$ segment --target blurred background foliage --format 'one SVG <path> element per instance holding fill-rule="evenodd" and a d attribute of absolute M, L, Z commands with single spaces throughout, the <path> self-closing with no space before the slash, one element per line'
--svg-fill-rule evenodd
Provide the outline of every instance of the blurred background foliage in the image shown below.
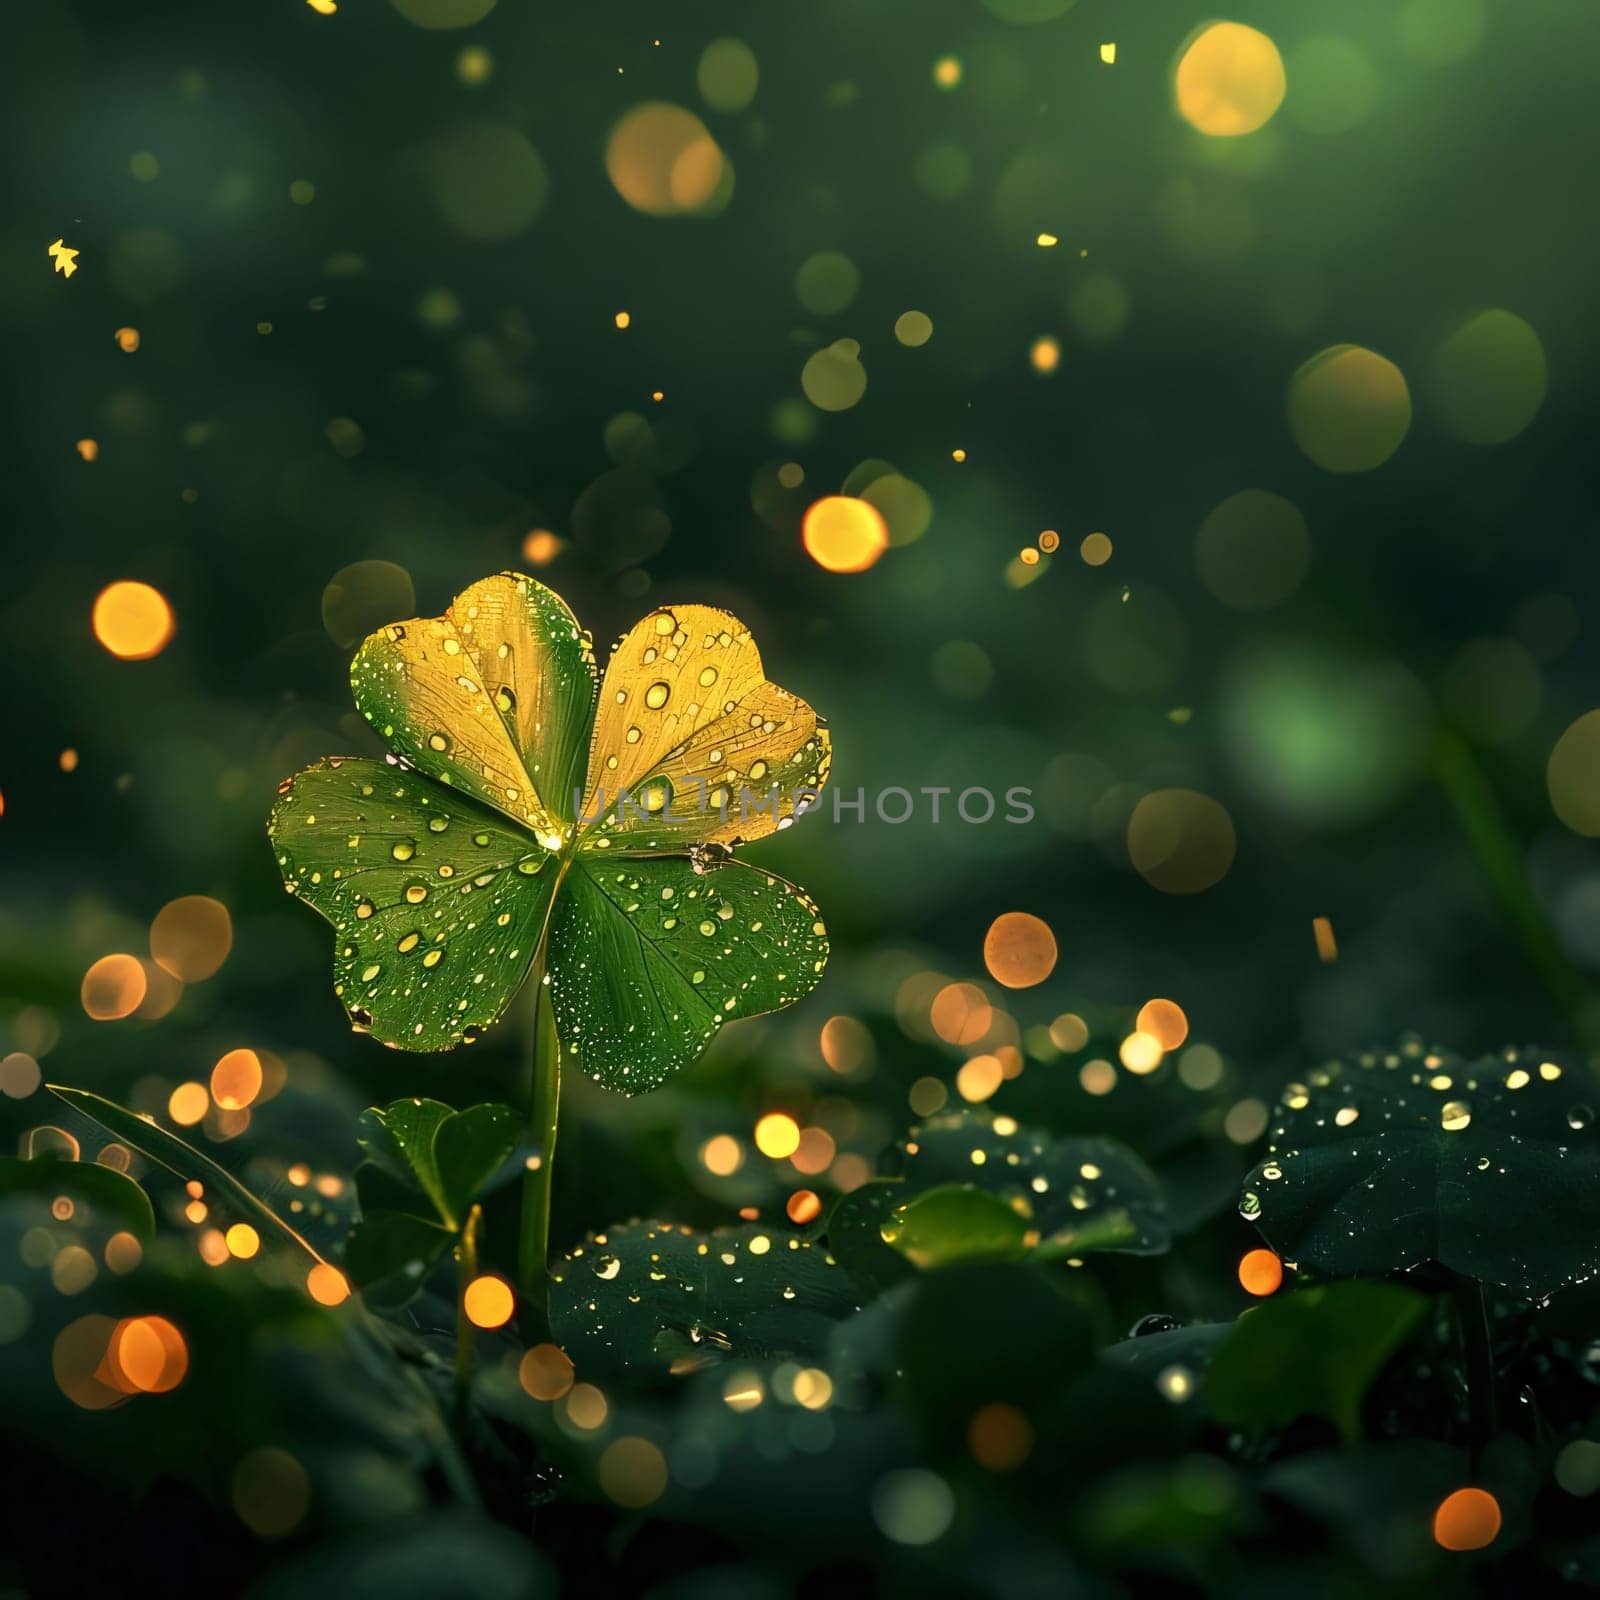
<path fill-rule="evenodd" d="M 1597 311 L 1589 280 L 1595 12 L 1565 0 L 1260 0 L 1217 21 L 1184 0 L 932 0 L 920 5 L 524 7 L 504 0 L 279 0 L 250 7 L 32 0 L 8 30 L 3 264 L 13 447 L 0 650 L 9 708 L 0 766 L 0 1133 L 22 1154 L 46 1121 L 40 1079 L 73 1082 L 171 1119 L 332 1240 L 347 1220 L 359 1107 L 412 1092 L 460 1105 L 519 1093 L 516 1026 L 447 1057 L 399 1056 L 350 1033 L 329 986 L 329 930 L 284 898 L 263 828 L 278 781 L 322 754 L 378 752 L 345 680 L 359 638 L 504 567 L 538 572 L 605 644 L 656 602 L 722 604 L 753 628 L 771 675 L 830 719 L 836 789 L 867 812 L 815 815 L 757 855 L 816 895 L 835 943 L 825 983 L 793 1011 L 731 1028 L 683 1080 L 636 1102 L 570 1083 L 557 1182 L 560 1244 L 638 1213 L 711 1227 L 746 1209 L 802 1222 L 869 1179 L 912 1121 L 972 1101 L 1063 1133 L 1110 1132 L 1157 1165 L 1181 1244 L 1159 1263 L 1119 1261 L 1070 1313 L 1104 1332 L 1154 1308 L 1225 1320 L 1243 1303 L 1233 1264 L 1252 1238 L 1230 1206 L 1281 1083 L 1313 1061 L 1411 1026 L 1474 1053 L 1513 1038 L 1591 1047 L 1600 941 L 1600 744 L 1587 480 Z M 1087 1537 L 1103 1557 L 1160 1523 L 1185 1572 L 1252 1516 L 1238 1486 L 1138 1478 Z M 1032 791 L 1033 821 L 970 824 L 922 799 L 902 825 L 873 814 L 887 787 Z M 1048 924 L 1057 959 L 1020 989 L 984 934 L 1013 910 Z M 526 1583 L 519 1557 L 441 1523 L 427 1557 L 451 1572 L 456 1540 Z M 23 1338 L 34 1279 L 8 1294 L 0 1271 L 0 1337 Z M 415 1503 L 393 1447 L 381 1508 Z M 1140 1456 L 1176 1449 L 1164 1399 Z M 1022 1567 L 1033 1523 L 998 1509 Z M 875 1491 L 927 1511 L 926 1482 Z"/>

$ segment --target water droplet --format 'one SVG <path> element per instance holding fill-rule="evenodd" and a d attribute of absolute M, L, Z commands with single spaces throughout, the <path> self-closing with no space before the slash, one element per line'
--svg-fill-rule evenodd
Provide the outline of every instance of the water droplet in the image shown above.
<path fill-rule="evenodd" d="M 1359 1108 L 1348 1105 L 1342 1107 L 1336 1112 L 1334 1120 L 1337 1126 L 1346 1127 L 1357 1121 L 1360 1115 Z"/>
<path fill-rule="evenodd" d="M 657 681 L 649 686 L 645 694 L 645 704 L 652 709 L 659 709 L 666 704 L 670 696 L 670 687 L 665 681 Z"/>
<path fill-rule="evenodd" d="M 1581 1130 L 1590 1127 L 1594 1120 L 1594 1110 L 1587 1105 L 1579 1104 L 1570 1108 L 1567 1113 L 1567 1123 L 1573 1130 Z"/>
<path fill-rule="evenodd" d="M 444 953 L 442 948 L 437 947 L 429 950 L 423 957 L 422 962 L 423 966 L 431 969 L 439 964 L 442 959 Z"/>
<path fill-rule="evenodd" d="M 1244 1218 L 1246 1222 L 1251 1222 L 1261 1215 L 1261 1196 L 1257 1194 L 1253 1190 L 1247 1189 L 1239 1199 L 1239 1215 Z"/>
<path fill-rule="evenodd" d="M 377 963 L 369 964 L 363 971 L 360 978 L 362 982 L 369 983 L 378 977 L 381 971 L 381 965 Z"/>
<path fill-rule="evenodd" d="M 430 817 L 428 824 L 429 831 L 436 833 L 443 833 L 448 828 L 450 821 L 448 815 L 441 814 Z"/>
<path fill-rule="evenodd" d="M 494 700 L 497 708 L 500 712 L 509 714 L 515 711 L 517 702 L 515 692 L 510 685 L 501 685 L 495 692 Z"/>
<path fill-rule="evenodd" d="M 358 919 L 365 920 L 369 918 L 374 914 L 375 908 L 371 902 L 363 900 L 357 904 L 355 912 Z"/>
<path fill-rule="evenodd" d="M 596 1276 L 604 1280 L 613 1280 L 619 1275 L 621 1267 L 620 1259 L 613 1256 L 597 1257 L 591 1265 Z"/>
<path fill-rule="evenodd" d="M 1470 1125 L 1472 1113 L 1469 1105 L 1462 1101 L 1449 1101 L 1441 1108 L 1441 1126 L 1444 1131 L 1453 1132 L 1463 1131 Z"/>
<path fill-rule="evenodd" d="M 1139 1318 L 1129 1330 L 1129 1338 L 1137 1338 L 1172 1331 L 1184 1325 L 1179 1319 L 1164 1313 L 1150 1313 Z"/>
<path fill-rule="evenodd" d="M 699 932 L 706 937 L 710 937 L 714 935 L 716 931 L 716 923 L 709 919 L 702 921 L 699 925 Z"/>
<path fill-rule="evenodd" d="M 412 883 L 405 891 L 405 898 L 407 902 L 414 905 L 422 903 L 426 899 L 428 892 L 427 886 L 419 883 Z"/>
<path fill-rule="evenodd" d="M 516 865 L 516 870 L 521 874 L 527 876 L 537 875 L 543 864 L 543 858 L 537 856 L 529 855 L 519 859 Z"/>
<path fill-rule="evenodd" d="M 398 942 L 397 948 L 400 953 L 408 953 L 416 947 L 420 940 L 420 933 L 413 931 L 401 938 Z"/>
<path fill-rule="evenodd" d="M 707 666 L 699 674 L 698 681 L 701 687 L 710 687 L 717 681 L 719 673 L 715 667 Z"/>
<path fill-rule="evenodd" d="M 1284 1176 L 1281 1167 L 1275 1163 L 1265 1166 L 1262 1171 L 1263 1178 L 1269 1181 L 1278 1181 Z"/>
<path fill-rule="evenodd" d="M 396 841 L 391 850 L 392 859 L 403 862 L 411 860 L 415 854 L 416 847 L 414 841 L 409 839 L 402 839 Z"/>
<path fill-rule="evenodd" d="M 447 735 L 442 732 L 435 732 L 429 736 L 428 743 L 430 748 L 437 752 L 447 752 L 450 747 L 450 741 Z"/>

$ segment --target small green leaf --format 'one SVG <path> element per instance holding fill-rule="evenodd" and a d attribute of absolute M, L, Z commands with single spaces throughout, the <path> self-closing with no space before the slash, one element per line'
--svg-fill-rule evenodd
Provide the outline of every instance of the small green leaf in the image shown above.
<path fill-rule="evenodd" d="M 857 1299 L 849 1279 L 818 1246 L 798 1235 L 749 1224 L 704 1234 L 662 1223 L 633 1222 L 594 1236 L 552 1270 L 550 1308 L 554 1336 L 581 1371 L 638 1367 L 679 1370 L 737 1356 L 813 1355 L 819 1353 L 834 1322 L 856 1309 Z"/>
<path fill-rule="evenodd" d="M 94 1093 L 61 1085 L 48 1085 L 49 1092 L 109 1131 L 113 1137 L 186 1182 L 199 1181 L 214 1197 L 219 1195 L 241 1215 L 256 1224 L 264 1242 L 276 1242 L 302 1251 L 315 1263 L 324 1259 L 301 1235 L 224 1168 L 180 1138 L 159 1127 L 156 1123 Z"/>
<path fill-rule="evenodd" d="M 521 1137 L 520 1118 L 505 1104 L 487 1103 L 471 1106 L 446 1118 L 435 1131 L 433 1152 L 441 1186 L 455 1216 L 464 1219 L 472 1204 L 504 1178 L 521 1169 L 514 1159 Z"/>
<path fill-rule="evenodd" d="M 154 1216 L 149 1198 L 141 1186 L 122 1173 L 103 1165 L 43 1158 L 28 1160 L 0 1157 L 0 1196 L 28 1194 L 50 1199 L 63 1194 L 87 1207 L 92 1220 L 105 1224 L 109 1232 L 124 1228 L 145 1241 L 154 1235 Z M 75 1212 L 74 1221 L 86 1221 L 81 1212 Z"/>
<path fill-rule="evenodd" d="M 1360 1402 L 1384 1365 L 1415 1328 L 1429 1306 L 1426 1297 L 1393 1284 L 1350 1281 L 1282 1296 L 1246 1311 L 1211 1358 L 1206 1390 L 1212 1416 L 1224 1425 L 1262 1431 L 1287 1425 L 1302 1415 L 1317 1415 L 1333 1423 L 1348 1441 L 1360 1436 Z"/>
<path fill-rule="evenodd" d="M 896 1207 L 880 1228 L 882 1239 L 918 1267 L 926 1269 L 977 1257 L 1016 1259 L 1027 1253 L 1031 1216 L 996 1195 L 969 1184 L 949 1184 L 931 1189 Z"/>
<path fill-rule="evenodd" d="M 892 1213 L 907 1197 L 906 1185 L 898 1179 L 874 1179 L 839 1197 L 830 1213 L 825 1231 L 830 1252 L 863 1291 L 876 1296 L 914 1275 L 914 1268 L 904 1257 L 885 1243 L 880 1229 Z"/>
<path fill-rule="evenodd" d="M 364 1209 L 417 1210 L 408 1197 L 426 1199 L 438 1221 L 457 1232 L 472 1203 L 510 1171 L 519 1138 L 517 1117 L 507 1105 L 493 1103 L 480 1104 L 458 1112 L 438 1100 L 409 1098 L 365 1110 L 358 1125 L 358 1141 L 371 1159 L 357 1174 Z M 392 1186 L 379 1186 L 374 1176 L 381 1171 Z"/>
<path fill-rule="evenodd" d="M 405 1212 L 381 1211 L 364 1214 L 351 1231 L 345 1245 L 345 1265 L 351 1281 L 372 1304 L 393 1307 L 404 1303 L 419 1291 L 429 1270 L 453 1243 L 454 1233 L 436 1223 Z"/>
<path fill-rule="evenodd" d="M 431 1202 L 440 1219 L 453 1229 L 458 1225 L 438 1168 L 434 1141 L 443 1122 L 456 1114 L 451 1107 L 432 1099 L 408 1098 L 397 1100 L 384 1107 L 369 1107 L 359 1118 L 357 1140 L 373 1162 L 393 1178 L 415 1190 Z"/>
<path fill-rule="evenodd" d="M 1600 1275 L 1600 1239 L 1593 1222 L 1600 1205 L 1600 1097 L 1588 1069 L 1564 1064 L 1536 1051 L 1512 1049 L 1472 1062 L 1407 1038 L 1394 1050 L 1369 1052 L 1321 1068 L 1308 1081 L 1286 1087 L 1273 1121 L 1268 1156 L 1246 1176 L 1240 1208 L 1283 1258 L 1328 1277 L 1378 1276 L 1430 1262 L 1536 1300 Z"/>
<path fill-rule="evenodd" d="M 581 851 L 567 873 L 555 911 L 550 960 L 550 987 L 559 1036 L 572 1064 L 609 1088 L 630 1094 L 651 1090 L 695 1060 L 723 1023 L 779 1009 L 811 992 L 826 963 L 829 946 L 816 906 L 801 890 L 777 876 L 728 858 L 713 866 L 684 856 L 632 856 L 609 860 L 601 850 Z"/>

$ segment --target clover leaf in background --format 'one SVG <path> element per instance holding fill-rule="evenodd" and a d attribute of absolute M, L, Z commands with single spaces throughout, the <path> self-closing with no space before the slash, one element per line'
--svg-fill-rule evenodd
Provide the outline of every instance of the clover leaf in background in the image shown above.
<path fill-rule="evenodd" d="M 1538 1301 L 1600 1274 L 1600 1136 L 1594 1125 L 1595 1087 L 1583 1070 L 1534 1050 L 1513 1048 L 1472 1062 L 1408 1038 L 1394 1048 L 1335 1061 L 1284 1089 L 1270 1134 L 1269 1154 L 1246 1177 L 1240 1209 L 1281 1256 L 1304 1270 L 1332 1278 L 1393 1273 L 1432 1262 L 1458 1275 Z"/>
<path fill-rule="evenodd" d="M 64 1196 L 73 1206 L 72 1219 L 81 1225 L 91 1221 L 103 1231 L 126 1230 L 143 1242 L 154 1235 L 154 1216 L 149 1197 L 138 1183 L 123 1173 L 105 1165 L 42 1156 L 31 1159 L 0 1157 L 0 1200 L 27 1194 L 49 1204 Z"/>
<path fill-rule="evenodd" d="M 1049 1260 L 1102 1252 L 1160 1254 L 1171 1240 L 1160 1184 L 1142 1160 L 1116 1141 L 1094 1137 L 1056 1138 L 984 1108 L 940 1114 L 909 1131 L 892 1161 L 900 1175 L 869 1184 L 842 1199 L 829 1221 L 829 1239 L 841 1261 L 875 1287 L 898 1276 L 878 1252 L 885 1244 L 919 1268 L 928 1268 L 971 1257 Z"/>
<path fill-rule="evenodd" d="M 592 1236 L 552 1270 L 550 1312 L 553 1337 L 585 1374 L 639 1367 L 681 1372 L 733 1357 L 805 1356 L 820 1353 L 835 1322 L 857 1310 L 858 1299 L 850 1279 L 823 1249 L 800 1235 L 751 1223 L 703 1233 L 665 1223 L 634 1221 Z"/>

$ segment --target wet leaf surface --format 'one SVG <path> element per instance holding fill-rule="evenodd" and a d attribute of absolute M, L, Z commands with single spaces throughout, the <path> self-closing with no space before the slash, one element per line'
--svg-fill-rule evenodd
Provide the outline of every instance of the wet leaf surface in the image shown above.
<path fill-rule="evenodd" d="M 664 1223 L 629 1222 L 595 1236 L 555 1266 L 551 1274 L 551 1319 L 554 1336 L 582 1372 L 636 1367 L 681 1371 L 740 1356 L 812 1355 L 821 1350 L 833 1323 L 856 1309 L 858 1299 L 850 1280 L 820 1246 L 792 1233 L 752 1223 L 703 1234 Z"/>
<path fill-rule="evenodd" d="M 1218 1422 L 1256 1431 L 1286 1426 L 1305 1414 L 1326 1418 L 1349 1440 L 1360 1436 L 1360 1404 L 1378 1372 L 1417 1327 L 1429 1308 L 1427 1298 L 1397 1285 L 1365 1282 L 1336 1284 L 1285 1295 L 1245 1311 L 1211 1358 L 1207 1384 L 1209 1408 Z"/>
<path fill-rule="evenodd" d="M 1533 1050 L 1513 1049 L 1472 1062 L 1408 1039 L 1392 1050 L 1367 1052 L 1331 1063 L 1285 1089 L 1271 1127 L 1269 1153 L 1245 1179 L 1240 1209 L 1285 1260 L 1326 1277 L 1383 1274 L 1431 1263 L 1536 1300 L 1589 1281 L 1600 1271 L 1600 1135 L 1595 1126 L 1595 1090 L 1578 1069 Z"/>

